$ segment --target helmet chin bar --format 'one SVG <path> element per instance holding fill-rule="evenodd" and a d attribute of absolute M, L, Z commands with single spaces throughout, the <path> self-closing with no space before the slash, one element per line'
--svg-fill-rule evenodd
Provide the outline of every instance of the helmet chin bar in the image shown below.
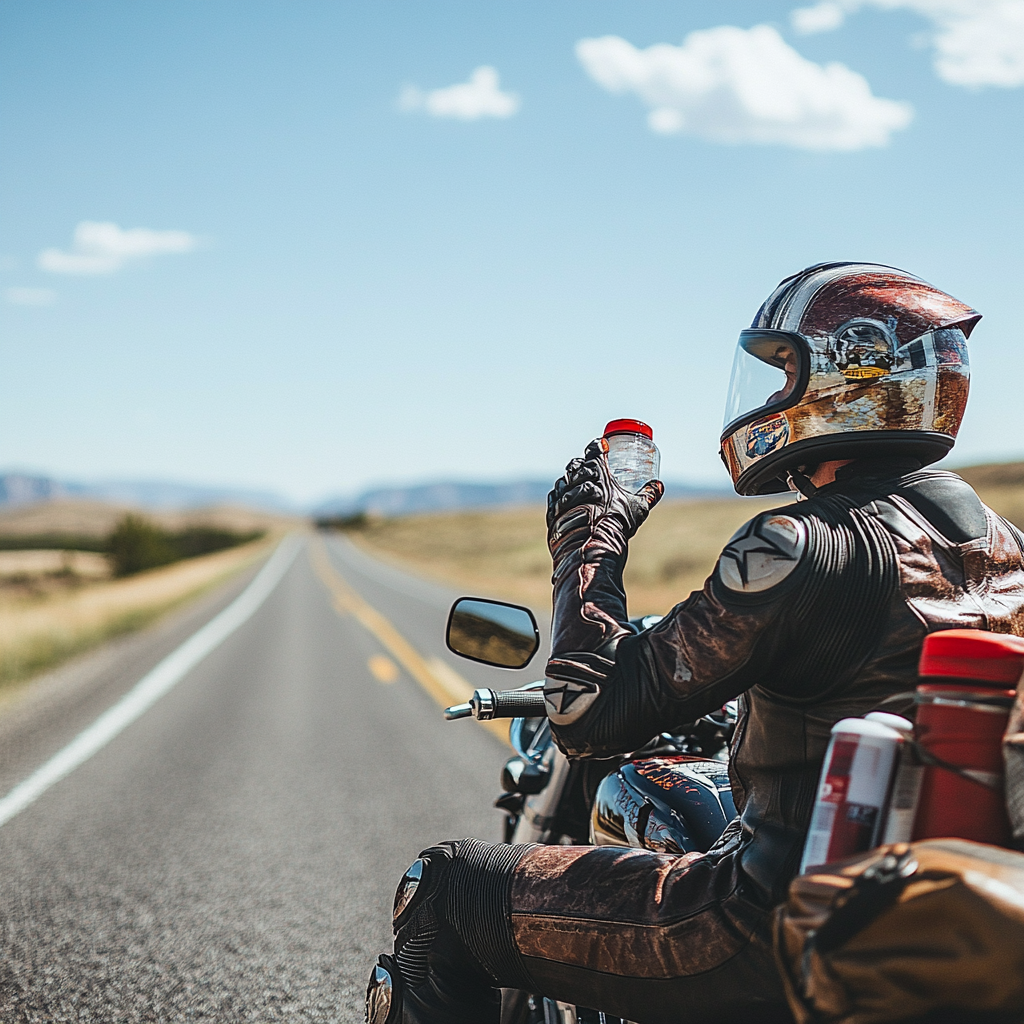
<path fill-rule="evenodd" d="M 797 441 L 762 459 L 740 475 L 735 484 L 736 491 L 742 495 L 762 495 L 786 492 L 789 488 L 787 478 L 794 468 L 831 461 L 902 457 L 915 458 L 925 465 L 940 461 L 952 448 L 956 440 L 948 435 L 931 431 L 894 431 L 863 431 L 858 434 L 823 435 Z"/>

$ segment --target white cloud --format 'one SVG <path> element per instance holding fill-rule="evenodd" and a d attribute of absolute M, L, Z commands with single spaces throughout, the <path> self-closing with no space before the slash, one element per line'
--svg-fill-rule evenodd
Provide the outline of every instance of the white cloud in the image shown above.
<path fill-rule="evenodd" d="M 32 287 L 10 287 L 4 290 L 4 296 L 7 303 L 15 305 L 38 306 L 50 305 L 56 301 L 57 295 L 53 289 Z"/>
<path fill-rule="evenodd" d="M 89 275 L 113 273 L 129 262 L 157 254 L 186 253 L 195 249 L 199 241 L 187 231 L 173 230 L 156 231 L 144 228 L 123 229 L 111 222 L 82 221 L 75 228 L 72 247 L 69 252 L 53 248 L 44 250 L 38 255 L 37 264 L 41 269 L 55 273 Z"/>
<path fill-rule="evenodd" d="M 450 117 L 465 120 L 475 120 L 485 117 L 507 118 L 518 112 L 522 103 L 516 93 L 502 92 L 499 86 L 499 75 L 495 68 L 488 66 L 480 66 L 473 71 L 467 82 L 425 92 L 412 85 L 405 86 L 398 97 L 398 108 L 405 112 L 424 112 L 436 117 Z"/>
<path fill-rule="evenodd" d="M 806 33 L 832 30 L 842 25 L 847 15 L 867 6 L 885 10 L 910 9 L 928 20 L 933 26 L 928 38 L 935 51 L 934 67 L 940 78 L 954 85 L 1012 87 L 1024 85 L 1024 0 L 826 0 L 812 6 L 795 9 L 791 16 L 794 29 Z"/>
<path fill-rule="evenodd" d="M 718 142 L 780 144 L 811 150 L 848 151 L 887 144 L 892 133 L 909 125 L 914 112 L 909 104 L 873 96 L 868 81 L 839 62 L 821 66 L 800 56 L 771 26 L 761 25 L 748 29 L 725 26 L 690 33 L 680 46 L 657 44 L 641 50 L 618 36 L 583 39 L 576 46 L 577 56 L 592 78 L 612 93 L 636 93 L 651 109 L 647 120 L 652 130 L 665 134 L 687 132 Z"/>
<path fill-rule="evenodd" d="M 847 11 L 843 4 L 829 0 L 825 0 L 813 6 L 796 9 L 791 14 L 791 19 L 794 29 L 798 32 L 804 34 L 810 34 L 837 29 L 844 23 Z"/>

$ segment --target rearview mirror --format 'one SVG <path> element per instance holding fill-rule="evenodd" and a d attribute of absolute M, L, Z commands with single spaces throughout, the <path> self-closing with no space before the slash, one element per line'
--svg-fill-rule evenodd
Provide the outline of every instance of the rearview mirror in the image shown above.
<path fill-rule="evenodd" d="M 517 605 L 477 598 L 461 598 L 451 607 L 446 634 L 447 647 L 453 652 L 468 659 L 503 668 L 518 669 L 526 666 L 541 645 L 536 620 L 529 609 Z"/>

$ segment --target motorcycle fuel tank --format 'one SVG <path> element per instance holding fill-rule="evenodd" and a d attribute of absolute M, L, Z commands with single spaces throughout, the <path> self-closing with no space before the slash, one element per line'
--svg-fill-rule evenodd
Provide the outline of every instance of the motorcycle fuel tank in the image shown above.
<path fill-rule="evenodd" d="M 619 846 L 641 848 L 664 853 L 705 852 L 714 844 L 736 813 L 725 762 L 686 755 L 653 757 L 629 762 L 603 779 L 598 788 L 591 819 L 591 841 L 598 846 Z"/>

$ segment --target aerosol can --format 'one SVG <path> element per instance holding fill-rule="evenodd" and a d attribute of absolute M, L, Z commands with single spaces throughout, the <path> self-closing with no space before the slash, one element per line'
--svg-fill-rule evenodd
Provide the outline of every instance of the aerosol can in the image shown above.
<path fill-rule="evenodd" d="M 900 734 L 903 741 L 900 745 L 881 837 L 881 844 L 911 841 L 913 828 L 923 778 L 924 766 L 919 759 L 914 741 L 914 725 L 909 719 L 893 714 L 875 711 L 865 716 L 865 720 L 888 726 Z"/>
<path fill-rule="evenodd" d="M 899 731 L 879 722 L 858 718 L 847 718 L 833 726 L 831 739 L 822 768 L 817 797 L 800 867 L 801 874 L 810 867 L 838 860 L 874 848 L 880 841 L 895 767 L 903 738 Z"/>

